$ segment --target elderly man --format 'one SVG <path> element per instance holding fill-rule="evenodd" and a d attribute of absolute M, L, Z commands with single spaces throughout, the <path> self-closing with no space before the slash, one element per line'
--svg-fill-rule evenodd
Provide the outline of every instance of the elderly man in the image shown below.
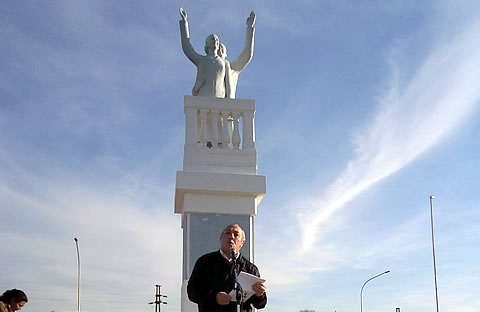
<path fill-rule="evenodd" d="M 242 228 L 237 224 L 230 224 L 223 230 L 220 238 L 221 246 L 220 250 L 203 255 L 197 261 L 192 272 L 187 288 L 188 296 L 190 300 L 198 304 L 198 312 L 233 312 L 237 310 L 235 299 L 229 295 L 234 286 L 234 262 L 230 251 L 234 248 L 236 260 L 235 261 L 239 272 L 243 271 L 259 277 L 259 269 L 240 254 L 240 250 L 245 241 L 245 234 Z M 255 293 L 242 305 L 242 311 L 251 311 L 252 306 L 258 309 L 264 308 L 267 301 L 266 292 L 266 284 L 258 282 L 252 285 L 252 288 Z"/>

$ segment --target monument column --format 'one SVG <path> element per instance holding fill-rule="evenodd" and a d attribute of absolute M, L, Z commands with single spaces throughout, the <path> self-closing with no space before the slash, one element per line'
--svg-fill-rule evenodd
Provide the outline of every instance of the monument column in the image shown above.
<path fill-rule="evenodd" d="M 266 176 L 257 175 L 257 156 L 254 141 L 254 123 L 255 101 L 247 99 L 231 99 L 211 97 L 184 96 L 185 120 L 185 138 L 183 170 L 176 173 L 175 213 L 181 214 L 181 223 L 183 233 L 182 312 L 198 311 L 196 305 L 189 301 L 186 291 L 186 286 L 196 260 L 203 254 L 219 249 L 221 232 L 227 224 L 237 223 L 245 230 L 246 242 L 241 251 L 244 257 L 254 262 L 254 218 L 257 212 L 257 208 L 266 193 Z M 242 120 L 243 131 L 236 131 L 241 134 L 240 140 L 245 143 L 234 149 L 232 139 L 236 129 L 232 129 L 232 123 L 229 117 L 235 114 Z M 217 133 L 228 133 L 227 142 L 222 141 L 214 142 L 211 137 Z M 205 130 L 197 121 L 206 113 L 206 136 L 202 135 Z"/>

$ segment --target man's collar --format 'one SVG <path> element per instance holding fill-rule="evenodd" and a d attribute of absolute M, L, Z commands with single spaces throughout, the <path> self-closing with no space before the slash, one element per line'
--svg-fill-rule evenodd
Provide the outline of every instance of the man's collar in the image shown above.
<path fill-rule="evenodd" d="M 219 249 L 220 253 L 224 259 L 225 258 L 227 261 L 231 262 L 232 260 L 233 259 L 229 259 L 227 255 L 225 254 L 221 248 Z M 236 257 L 235 259 L 237 260 L 239 258 L 240 254 L 239 252 L 237 255 L 236 253 Z"/>

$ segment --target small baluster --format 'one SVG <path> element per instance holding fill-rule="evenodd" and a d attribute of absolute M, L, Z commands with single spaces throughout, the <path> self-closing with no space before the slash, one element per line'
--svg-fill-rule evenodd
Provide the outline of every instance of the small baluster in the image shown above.
<path fill-rule="evenodd" d="M 212 147 L 216 148 L 218 147 L 219 137 L 218 123 L 219 119 L 219 112 L 217 111 L 212 111 L 211 114 L 212 127 L 211 130 L 211 141 Z"/>
<path fill-rule="evenodd" d="M 242 149 L 255 149 L 255 137 L 254 116 L 254 112 L 252 111 L 242 112 Z"/>
<path fill-rule="evenodd" d="M 229 118 L 230 114 L 229 112 L 222 111 L 222 138 L 221 136 L 222 148 L 224 149 L 228 149 L 228 146 L 230 142 L 230 137 L 228 129 L 229 122 Z"/>
<path fill-rule="evenodd" d="M 232 143 L 235 150 L 238 150 L 241 140 L 239 130 L 239 119 L 240 115 L 238 112 L 234 112 L 233 114 L 232 112 L 233 121 L 234 125 L 233 126 Z"/>
<path fill-rule="evenodd" d="M 187 145 L 191 145 L 195 146 L 197 142 L 196 132 L 197 124 L 197 115 L 196 117 L 197 112 L 195 108 L 186 108 L 185 111 L 185 144 Z"/>
<path fill-rule="evenodd" d="M 205 147 L 207 144 L 208 137 L 207 126 L 207 116 L 208 110 L 202 109 L 200 109 L 200 113 L 201 119 L 200 117 L 201 126 L 200 145 L 200 146 Z"/>

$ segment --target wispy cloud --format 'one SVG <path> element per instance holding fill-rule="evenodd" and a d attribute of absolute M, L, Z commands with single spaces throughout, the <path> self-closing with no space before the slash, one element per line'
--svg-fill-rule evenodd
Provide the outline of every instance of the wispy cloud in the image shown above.
<path fill-rule="evenodd" d="M 280 255 L 276 251 L 279 245 L 272 242 L 272 246 L 262 246 L 262 250 L 273 250 L 269 253 L 262 253 L 257 260 L 262 268 L 262 274 L 269 277 L 269 283 L 275 286 L 278 291 L 283 288 L 301 287 L 302 282 L 311 279 L 314 274 L 320 272 L 326 274 L 330 272 L 349 271 L 365 271 L 375 267 L 380 267 L 386 263 L 390 265 L 395 265 L 396 261 L 391 259 L 403 259 L 402 255 L 413 254 L 422 249 L 429 243 L 427 234 L 423 225 L 428 218 L 422 213 L 382 230 L 372 228 L 367 224 L 357 225 L 357 229 L 352 229 L 350 221 L 344 216 L 334 215 L 323 223 L 317 234 L 317 245 L 322 247 L 308 249 L 308 253 L 299 253 L 297 249 L 293 248 Z M 288 246 L 296 246 L 297 233 L 293 232 L 284 233 L 282 243 Z M 380 238 L 368 245 L 363 244 L 365 238 L 357 237 L 360 228 L 367 235 L 376 235 Z M 287 226 L 281 229 L 291 230 Z M 283 261 L 277 261 L 280 256 Z"/>
<path fill-rule="evenodd" d="M 378 181 L 394 173 L 415 159 L 430 148 L 468 117 L 478 105 L 480 94 L 478 83 L 480 79 L 480 55 L 478 54 L 480 21 L 470 25 L 450 42 L 445 42 L 432 52 L 404 87 L 394 74 L 389 90 L 379 101 L 379 110 L 372 122 L 355 137 L 356 154 L 336 180 L 327 190 L 323 196 L 309 199 L 311 208 L 309 213 L 302 215 L 299 219 L 303 232 L 302 249 L 308 251 L 314 244 L 318 227 L 347 202 Z M 394 72 L 400 69 L 395 68 Z"/>

